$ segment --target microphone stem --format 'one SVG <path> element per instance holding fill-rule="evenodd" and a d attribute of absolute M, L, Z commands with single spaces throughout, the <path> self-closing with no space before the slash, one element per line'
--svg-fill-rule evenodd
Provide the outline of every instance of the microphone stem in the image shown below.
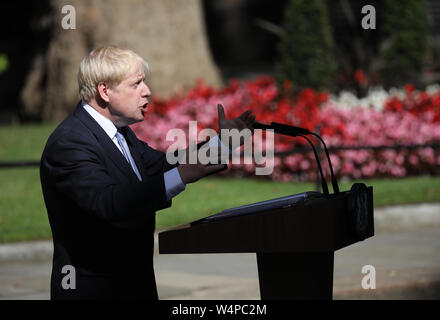
<path fill-rule="evenodd" d="M 325 180 L 319 158 L 315 148 L 313 144 L 307 137 L 303 135 L 298 135 L 301 137 L 302 137 L 308 141 L 312 147 L 314 154 L 318 164 L 319 172 L 320 172 L 322 185 L 323 193 L 328 196 L 329 194 L 328 186 L 327 185 Z"/>
<path fill-rule="evenodd" d="M 310 133 L 318 138 L 322 143 L 323 144 L 326 155 L 329 165 L 331 176 L 332 184 L 334 193 L 339 193 L 339 187 L 336 180 L 333 170 L 331 162 L 329 155 L 328 150 L 325 143 L 321 137 L 317 134 L 313 132 L 310 132 Z"/>

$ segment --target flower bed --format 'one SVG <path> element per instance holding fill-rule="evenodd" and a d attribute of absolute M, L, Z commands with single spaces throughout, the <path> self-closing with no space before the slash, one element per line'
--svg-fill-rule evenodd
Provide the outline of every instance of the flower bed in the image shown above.
<path fill-rule="evenodd" d="M 349 93 L 344 92 L 336 96 L 306 88 L 297 95 L 288 94 L 289 84 L 285 83 L 280 90 L 273 77 L 261 77 L 251 81 L 239 82 L 233 79 L 226 87 L 218 89 L 207 86 L 201 81 L 185 95 L 177 95 L 167 99 L 153 97 L 151 105 L 145 121 L 132 126 L 137 135 L 154 147 L 164 151 L 174 142 L 165 139 L 170 129 L 179 128 L 188 134 L 188 122 L 197 120 L 197 129 L 210 128 L 218 131 L 217 116 L 217 103 L 223 104 L 228 118 L 235 117 L 248 109 L 252 109 L 259 122 L 268 123 L 273 121 L 303 127 L 313 131 L 319 131 L 328 146 L 360 147 L 365 146 L 397 146 L 428 145 L 440 142 L 440 89 L 436 86 L 432 86 L 421 92 L 408 85 L 402 90 L 391 90 L 387 92 L 379 88 L 372 90 L 366 98 L 360 99 Z M 337 177 L 362 178 L 384 176 L 400 177 L 408 175 L 440 173 L 440 153 L 438 148 L 426 147 L 422 148 L 342 150 L 331 153 L 333 168 Z M 312 180 L 316 178 L 317 171 L 313 152 L 276 156 L 274 170 L 270 178 L 280 180 L 289 180 L 293 177 L 303 180 Z M 308 144 L 305 140 L 275 135 L 275 152 L 293 150 Z M 255 175 L 254 165 L 232 165 L 226 174 Z M 259 146 L 253 146 L 264 149 L 265 143 Z M 323 164 L 324 171 L 328 171 L 327 165 Z"/>

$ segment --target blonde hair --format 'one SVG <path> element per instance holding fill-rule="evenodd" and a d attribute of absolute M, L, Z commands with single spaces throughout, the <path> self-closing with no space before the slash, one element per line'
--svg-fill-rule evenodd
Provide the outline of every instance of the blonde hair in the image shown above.
<path fill-rule="evenodd" d="M 86 102 L 88 102 L 98 94 L 97 87 L 99 83 L 104 82 L 113 87 L 116 86 L 123 80 L 134 72 L 143 72 L 146 77 L 149 73 L 149 68 L 148 64 L 144 59 L 134 52 L 130 50 L 111 46 L 93 50 L 88 55 L 84 57 L 80 64 L 78 74 L 79 98 Z"/>

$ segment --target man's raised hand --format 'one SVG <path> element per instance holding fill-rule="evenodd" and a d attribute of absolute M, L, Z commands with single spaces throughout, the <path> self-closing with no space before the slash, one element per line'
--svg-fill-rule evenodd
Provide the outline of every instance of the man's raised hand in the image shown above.
<path fill-rule="evenodd" d="M 235 129 L 240 132 L 245 129 L 249 129 L 253 135 L 253 123 L 255 122 L 256 116 L 252 114 L 252 110 L 248 110 L 244 112 L 239 116 L 233 119 L 226 119 L 224 109 L 222 105 L 218 103 L 218 121 L 219 125 L 220 135 L 221 137 L 221 130 L 228 130 L 229 134 L 231 129 Z M 241 135 L 240 140 L 240 145 L 244 144 L 245 140 Z M 229 146 L 232 146 L 232 140 L 230 137 Z"/>
<path fill-rule="evenodd" d="M 218 112 L 219 130 L 226 129 L 230 130 L 232 129 L 236 129 L 240 131 L 246 128 L 250 129 L 252 132 L 253 126 L 254 121 L 255 123 L 256 116 L 252 115 L 252 110 L 248 110 L 244 112 L 236 118 L 232 119 L 226 119 L 224 109 L 222 105 L 218 103 Z"/>

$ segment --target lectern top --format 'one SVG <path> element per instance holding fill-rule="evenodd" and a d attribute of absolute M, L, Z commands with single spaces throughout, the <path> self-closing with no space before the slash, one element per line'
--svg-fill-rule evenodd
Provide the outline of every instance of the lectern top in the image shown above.
<path fill-rule="evenodd" d="M 298 204 L 312 199 L 316 199 L 325 198 L 326 196 L 320 192 L 314 191 L 308 191 L 302 193 L 290 195 L 273 199 L 268 200 L 246 205 L 241 206 L 224 210 L 218 213 L 193 222 L 191 223 L 192 225 L 206 222 L 210 222 L 220 220 L 227 218 L 240 216 L 250 214 L 252 214 L 264 211 L 280 209 L 284 208 L 288 208 Z"/>

